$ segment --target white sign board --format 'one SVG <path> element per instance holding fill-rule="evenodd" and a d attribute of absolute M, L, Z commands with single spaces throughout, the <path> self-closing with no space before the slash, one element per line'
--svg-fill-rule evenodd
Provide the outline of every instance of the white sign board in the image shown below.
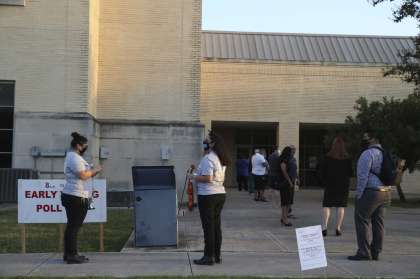
<path fill-rule="evenodd" d="M 297 245 L 298 245 L 299 257 L 302 271 L 312 269 L 326 267 L 327 263 L 324 242 L 322 235 L 322 230 L 320 225 L 316 226 L 313 226 L 301 228 L 296 229 Z"/>
<path fill-rule="evenodd" d="M 26 180 L 18 179 L 18 223 L 66 223 L 67 219 L 65 209 L 61 203 L 61 192 L 65 184 L 65 180 Z M 89 195 L 93 197 L 94 205 L 95 209 L 88 211 L 85 221 L 85 223 L 104 223 L 107 219 L 106 194 L 106 180 L 93 179 L 86 181 L 87 188 Z"/>

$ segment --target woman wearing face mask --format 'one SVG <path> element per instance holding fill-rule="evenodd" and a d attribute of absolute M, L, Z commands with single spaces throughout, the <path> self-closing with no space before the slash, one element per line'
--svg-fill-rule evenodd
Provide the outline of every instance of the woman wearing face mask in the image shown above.
<path fill-rule="evenodd" d="M 87 213 L 88 207 L 88 202 L 89 194 L 85 186 L 85 181 L 97 175 L 102 169 L 100 166 L 95 167 L 91 169 L 89 165 L 82 157 L 82 156 L 88 147 L 86 138 L 75 131 L 70 135 L 74 138 L 71 142 L 71 149 L 67 152 L 64 164 L 64 170 L 66 182 L 61 195 L 62 204 L 65 208 L 67 217 L 67 224 L 64 236 L 64 254 L 63 259 L 69 264 L 80 264 L 88 261 L 88 258 L 77 254 L 77 234 L 82 225 Z"/>
<path fill-rule="evenodd" d="M 193 178 L 197 183 L 197 189 L 198 203 L 204 236 L 205 245 L 204 252 L 204 256 L 198 260 L 193 260 L 196 265 L 213 265 L 214 263 L 221 263 L 221 245 L 222 241 L 221 220 L 221 213 L 226 197 L 226 192 L 223 184 L 225 176 L 225 169 L 229 164 L 229 160 L 224 149 L 222 140 L 214 133 L 210 131 L 208 136 L 203 143 L 204 156 L 201 160 L 196 173 Z"/>

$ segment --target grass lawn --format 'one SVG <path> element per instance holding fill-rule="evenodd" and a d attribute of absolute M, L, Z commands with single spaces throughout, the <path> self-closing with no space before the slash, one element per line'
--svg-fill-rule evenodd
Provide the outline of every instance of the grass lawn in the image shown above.
<path fill-rule="evenodd" d="M 133 210 L 126 208 L 122 209 L 108 208 L 108 222 L 104 224 L 104 247 L 106 252 L 116 251 L 120 251 L 131 233 L 133 228 Z M 56 252 L 60 251 L 59 246 L 59 224 L 26 224 L 27 240 L 27 253 L 34 252 Z M 19 253 L 21 250 L 20 238 L 21 240 L 21 228 L 17 221 L 17 208 L 8 210 L 0 211 L 0 253 Z M 79 234 L 78 238 L 79 250 L 84 252 L 89 251 L 99 251 L 99 224 L 84 224 Z"/>

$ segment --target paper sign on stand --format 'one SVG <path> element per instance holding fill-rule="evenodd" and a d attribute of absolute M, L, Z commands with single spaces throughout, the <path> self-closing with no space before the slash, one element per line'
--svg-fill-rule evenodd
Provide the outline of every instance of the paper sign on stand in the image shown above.
<path fill-rule="evenodd" d="M 22 224 L 37 223 L 66 223 L 67 221 L 65 210 L 61 203 L 61 192 L 65 184 L 65 180 L 24 180 L 18 179 L 18 223 Z M 86 180 L 87 190 L 93 198 L 95 209 L 89 210 L 84 223 L 105 223 L 107 219 L 106 194 L 106 180 L 100 179 Z"/>
<path fill-rule="evenodd" d="M 316 226 L 313 226 L 301 228 L 296 229 L 297 245 L 298 245 L 299 257 L 302 271 L 319 268 L 327 267 L 327 262 L 325 250 L 324 241 L 322 235 L 322 230 L 320 225 Z"/>

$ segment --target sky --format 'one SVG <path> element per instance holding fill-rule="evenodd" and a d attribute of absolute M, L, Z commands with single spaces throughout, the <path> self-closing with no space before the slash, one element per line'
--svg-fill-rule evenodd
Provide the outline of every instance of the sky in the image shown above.
<path fill-rule="evenodd" d="M 407 19 L 400 23 L 392 22 L 392 12 L 395 8 L 399 0 L 383 3 L 374 7 L 366 0 L 203 0 L 203 30 L 243 31 L 258 32 L 297 33 L 330 34 L 375 35 L 408 36 L 415 36 L 418 32 L 416 21 Z"/>

